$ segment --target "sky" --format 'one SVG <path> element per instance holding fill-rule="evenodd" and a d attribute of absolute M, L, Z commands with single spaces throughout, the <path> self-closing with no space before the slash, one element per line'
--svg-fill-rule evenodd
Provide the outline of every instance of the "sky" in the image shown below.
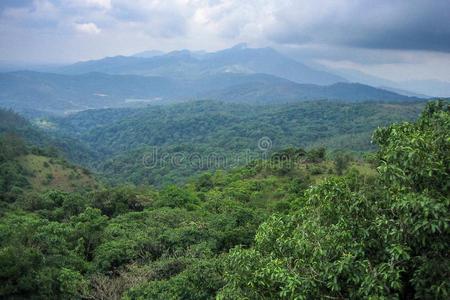
<path fill-rule="evenodd" d="M 450 82 L 450 0 L 313 0 L 92 0 L 0 0 L 0 61 L 10 63 L 44 64 L 53 63 L 68 63 L 118 55 L 128 55 L 147 50 L 158 50 L 167 51 L 182 49 L 216 51 L 244 41 L 251 47 L 272 47 L 299 60 L 323 68 L 347 68 L 392 80 L 437 79 Z"/>

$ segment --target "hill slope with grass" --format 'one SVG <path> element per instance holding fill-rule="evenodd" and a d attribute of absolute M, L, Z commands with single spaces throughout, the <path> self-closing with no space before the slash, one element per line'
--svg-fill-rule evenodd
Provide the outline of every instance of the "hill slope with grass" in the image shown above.
<path fill-rule="evenodd" d="M 66 144 L 62 142 L 54 142 L 55 140 L 32 126 L 28 121 L 11 111 L 0 110 L 1 119 L 0 122 L 0 195 L 6 201 L 17 196 L 25 193 L 55 189 L 68 192 L 78 190 L 88 190 L 97 187 L 99 185 L 88 170 L 74 165 L 66 160 L 60 153 L 65 153 L 64 149 L 58 150 L 57 146 Z M 70 145 L 76 148 L 77 143 Z"/>
<path fill-rule="evenodd" d="M 43 191 L 51 189 L 55 189 L 68 192 L 82 189 L 91 190 L 100 187 L 92 177 L 89 170 L 72 165 L 62 158 L 31 154 L 16 157 L 17 162 L 24 173 L 29 175 L 25 177 L 30 184 L 30 189 L 36 191 Z"/>

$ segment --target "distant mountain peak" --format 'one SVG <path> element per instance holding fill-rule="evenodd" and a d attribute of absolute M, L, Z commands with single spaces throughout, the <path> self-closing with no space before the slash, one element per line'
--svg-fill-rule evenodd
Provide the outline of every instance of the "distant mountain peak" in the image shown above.
<path fill-rule="evenodd" d="M 183 50 L 175 50 L 170 52 L 165 55 L 167 57 L 174 57 L 183 58 L 187 58 L 192 56 L 191 51 L 186 49 L 181 49 Z"/>
<path fill-rule="evenodd" d="M 134 57 L 149 58 L 164 55 L 165 53 L 161 51 L 157 50 L 148 50 L 146 51 L 141 52 L 131 55 Z"/>
<path fill-rule="evenodd" d="M 230 48 L 230 49 L 234 49 L 238 50 L 240 49 L 244 49 L 248 48 L 248 44 L 246 43 L 239 43 L 237 44 Z"/>

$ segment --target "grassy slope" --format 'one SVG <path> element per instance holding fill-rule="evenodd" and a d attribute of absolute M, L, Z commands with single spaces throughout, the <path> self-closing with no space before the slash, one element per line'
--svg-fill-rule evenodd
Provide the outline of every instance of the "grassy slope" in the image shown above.
<path fill-rule="evenodd" d="M 31 190 L 40 191 L 51 189 L 56 189 L 69 192 L 82 189 L 85 190 L 90 190 L 98 187 L 98 183 L 93 179 L 89 172 L 79 167 L 72 166 L 63 160 L 56 158 L 52 158 L 30 154 L 29 155 L 21 156 L 17 159 L 19 163 L 29 175 L 28 179 L 31 185 Z"/>

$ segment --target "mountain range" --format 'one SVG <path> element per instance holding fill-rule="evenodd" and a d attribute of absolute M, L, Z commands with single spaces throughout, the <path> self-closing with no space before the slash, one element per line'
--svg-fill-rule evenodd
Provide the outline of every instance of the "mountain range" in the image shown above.
<path fill-rule="evenodd" d="M 0 104 L 4 106 L 29 115 L 38 116 L 44 114 L 62 114 L 91 109 L 115 107 L 131 107 L 187 101 L 199 99 L 206 99 L 251 104 L 273 104 L 326 99 L 330 100 L 358 102 L 363 101 L 408 101 L 418 99 L 365 85 L 354 83 L 337 83 L 325 86 L 310 84 L 302 84 L 267 74 L 243 74 L 225 73 L 209 76 L 202 79 L 185 80 L 153 76 L 123 75 L 113 75 L 101 73 L 91 73 L 72 75 L 23 71 L 0 74 Z"/>
<path fill-rule="evenodd" d="M 287 103 L 310 100 L 329 100 L 359 102 L 364 101 L 404 101 L 417 100 L 421 95 L 411 94 L 350 82 L 341 76 L 309 67 L 270 48 L 248 48 L 244 43 L 231 48 L 211 53 L 183 50 L 164 53 L 149 51 L 131 56 L 119 56 L 84 62 L 49 69 L 45 72 L 23 71 L 0 73 L 0 105 L 30 115 L 64 114 L 89 109 L 116 107 L 130 107 L 205 99 L 250 104 L 268 104 Z"/>
<path fill-rule="evenodd" d="M 57 69 L 58 72 L 69 74 L 79 74 L 91 72 L 100 72 L 112 74 L 128 74 L 172 77 L 184 79 L 198 79 L 221 73 L 232 73 L 247 74 L 262 73 L 276 76 L 300 83 L 307 83 L 323 85 L 346 81 L 344 78 L 327 72 L 315 70 L 295 60 L 283 55 L 271 48 L 249 48 L 244 44 L 240 44 L 231 48 L 212 53 L 196 52 L 185 50 L 175 51 L 162 55 L 157 55 L 153 52 L 147 52 L 141 55 L 128 57 L 124 56 L 109 57 L 100 60 L 81 62 Z"/>

